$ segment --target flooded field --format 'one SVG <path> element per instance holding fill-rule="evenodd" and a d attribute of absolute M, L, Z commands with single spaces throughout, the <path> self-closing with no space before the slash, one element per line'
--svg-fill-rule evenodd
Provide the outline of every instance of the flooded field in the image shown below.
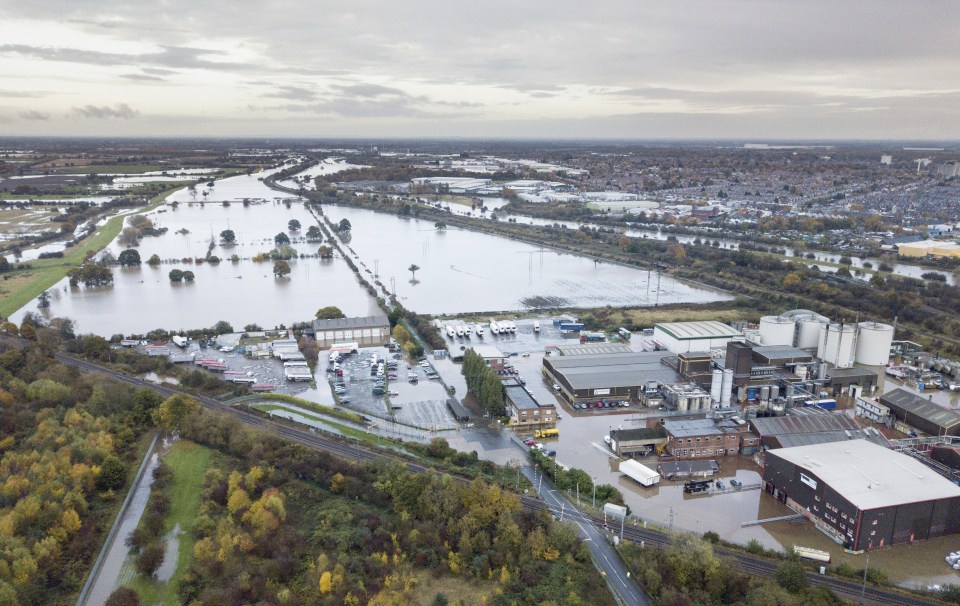
<path fill-rule="evenodd" d="M 167 205 L 147 214 L 159 226 L 169 230 L 161 236 L 144 238 L 137 249 L 143 262 L 155 253 L 166 262 L 156 267 L 143 264 L 138 267 L 114 268 L 114 285 L 97 288 L 71 288 L 65 278 L 52 288 L 51 306 L 44 313 L 50 317 L 71 317 L 79 330 L 103 335 L 141 333 L 160 327 L 174 330 L 207 327 L 223 319 L 238 328 L 254 323 L 267 327 L 311 320 L 318 307 L 336 305 L 349 315 L 367 315 L 380 312 L 375 301 L 361 288 L 349 267 L 339 259 L 304 258 L 289 261 L 292 273 L 286 278 L 274 278 L 271 261 L 255 263 L 249 258 L 273 248 L 275 234 L 288 231 L 287 222 L 293 218 L 301 222 L 303 232 L 316 222 L 302 205 L 271 203 L 250 205 L 182 204 L 175 210 Z M 217 243 L 212 252 L 223 260 L 219 265 L 167 262 L 174 259 L 205 257 L 212 236 Z M 193 283 L 172 283 L 167 274 L 174 268 L 193 271 L 197 277 Z M 291 245 L 298 253 L 315 255 L 320 243 L 308 243 L 295 236 Z M 238 244 L 230 246 L 219 245 L 219 233 L 226 229 L 234 230 Z M 25 311 L 34 311 L 36 306 L 31 304 L 13 316 L 18 322 Z M 115 241 L 108 249 L 117 256 L 124 248 Z M 234 264 L 228 260 L 233 253 L 244 259 Z"/>
<path fill-rule="evenodd" d="M 317 188 L 314 179 L 319 176 L 328 175 L 354 168 L 363 168 L 363 165 L 357 165 L 349 163 L 342 158 L 328 158 L 309 168 L 294 175 L 289 179 L 278 181 L 279 184 L 288 187 L 296 187 L 301 184 L 305 190 L 313 190 Z"/>
<path fill-rule="evenodd" d="M 350 245 L 370 268 L 377 265 L 381 281 L 396 292 L 404 306 L 425 313 L 453 313 L 493 310 L 516 310 L 540 307 L 589 307 L 661 304 L 683 302 L 701 303 L 729 299 L 727 295 L 704 288 L 697 288 L 656 273 L 592 260 L 587 258 L 536 247 L 504 238 L 453 228 L 437 231 L 432 222 L 401 218 L 366 210 L 333 206 L 324 211 L 334 223 L 346 218 L 354 225 Z M 414 276 L 408 269 L 412 263 L 419 267 Z"/>

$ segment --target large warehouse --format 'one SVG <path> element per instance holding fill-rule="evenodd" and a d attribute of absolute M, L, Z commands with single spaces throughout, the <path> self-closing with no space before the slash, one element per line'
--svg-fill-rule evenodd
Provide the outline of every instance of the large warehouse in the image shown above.
<path fill-rule="evenodd" d="M 668 384 L 678 382 L 678 375 L 673 369 L 661 363 L 665 352 L 623 352 L 606 354 L 550 356 L 543 359 L 543 371 L 548 380 L 560 386 L 560 394 L 569 402 L 603 399 L 639 399 L 640 394 L 650 381 Z"/>
<path fill-rule="evenodd" d="M 658 323 L 654 325 L 654 340 L 672 353 L 684 353 L 698 351 L 708 351 L 715 348 L 725 347 L 733 338 L 742 336 L 740 332 L 728 325 L 717 321 L 694 321 L 690 322 Z"/>
<path fill-rule="evenodd" d="M 866 440 L 852 440 L 773 450 L 766 453 L 763 475 L 765 490 L 798 511 L 808 512 L 822 529 L 843 542 L 846 547 L 855 551 L 872 549 L 952 534 L 960 532 L 960 488 L 917 460 Z"/>
<path fill-rule="evenodd" d="M 321 349 L 327 348 L 335 343 L 354 342 L 363 347 L 383 345 L 389 341 L 391 330 L 388 318 L 384 314 L 375 316 L 314 320 L 313 325 L 316 339 Z"/>
<path fill-rule="evenodd" d="M 892 416 L 905 424 L 929 435 L 960 435 L 960 413 L 933 403 L 926 398 L 919 396 L 901 388 L 898 388 L 880 396 L 880 403 L 888 407 Z"/>

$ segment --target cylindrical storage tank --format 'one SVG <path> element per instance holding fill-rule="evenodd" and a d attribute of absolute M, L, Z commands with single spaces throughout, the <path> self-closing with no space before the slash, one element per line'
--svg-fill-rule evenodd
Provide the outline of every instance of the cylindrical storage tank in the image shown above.
<path fill-rule="evenodd" d="M 822 332 L 826 324 L 821 319 L 814 317 L 808 317 L 797 320 L 796 327 L 796 335 L 795 346 L 802 349 L 813 349 L 818 347 L 822 336 Z"/>
<path fill-rule="evenodd" d="M 711 398 L 714 403 L 719 403 L 721 399 L 723 370 L 713 370 L 710 394 Z"/>
<path fill-rule="evenodd" d="M 765 346 L 777 345 L 784 346 L 792 346 L 794 342 L 794 334 L 796 326 L 795 322 L 791 319 L 780 316 L 765 316 L 760 319 L 759 326 L 759 330 L 762 343 Z"/>
<path fill-rule="evenodd" d="M 677 410 L 680 412 L 684 412 L 688 411 L 688 398 L 685 396 L 679 396 L 677 399 Z"/>
<path fill-rule="evenodd" d="M 779 385 L 774 385 L 770 387 L 770 398 L 771 400 L 775 400 L 779 398 L 780 388 L 779 390 Z"/>
<path fill-rule="evenodd" d="M 889 362 L 890 350 L 894 336 L 894 327 L 889 325 L 873 322 L 861 322 L 858 326 L 858 333 L 855 358 L 857 363 L 872 366 L 883 366 Z"/>
<path fill-rule="evenodd" d="M 793 384 L 792 383 L 788 383 L 785 390 L 785 395 L 786 399 L 791 400 L 792 400 L 793 396 L 794 396 L 795 388 Z"/>
<path fill-rule="evenodd" d="M 761 401 L 766 401 L 770 399 L 770 390 L 769 386 L 762 386 L 760 390 L 760 397 Z"/>
<path fill-rule="evenodd" d="M 821 338 L 818 350 L 817 357 L 837 368 L 847 368 L 852 365 L 854 358 L 854 350 L 857 332 L 855 325 L 834 323 L 827 325 Z"/>
<path fill-rule="evenodd" d="M 745 402 L 747 397 L 747 391 L 745 386 L 740 386 L 738 389 L 738 395 L 737 400 L 740 402 Z"/>
<path fill-rule="evenodd" d="M 734 377 L 732 369 L 725 369 L 722 374 L 721 398 L 720 401 L 722 406 L 727 407 L 731 404 L 733 385 L 733 379 Z"/>

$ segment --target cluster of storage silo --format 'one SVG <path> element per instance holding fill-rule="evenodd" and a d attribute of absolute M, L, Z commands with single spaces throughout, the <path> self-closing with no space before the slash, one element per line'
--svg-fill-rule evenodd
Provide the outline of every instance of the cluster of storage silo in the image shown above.
<path fill-rule="evenodd" d="M 713 407 L 725 408 L 730 406 L 732 398 L 733 384 L 734 373 L 732 369 L 721 370 L 715 369 L 712 374 L 710 397 Z"/>
<path fill-rule="evenodd" d="M 812 311 L 799 309 L 790 311 L 778 316 L 765 316 L 760 319 L 758 333 L 760 344 L 764 346 L 791 346 L 817 353 L 817 357 L 837 368 L 847 368 L 855 363 L 874 366 L 886 365 L 895 332 L 892 326 L 875 322 L 861 322 L 856 324 L 834 323 L 827 318 Z"/>

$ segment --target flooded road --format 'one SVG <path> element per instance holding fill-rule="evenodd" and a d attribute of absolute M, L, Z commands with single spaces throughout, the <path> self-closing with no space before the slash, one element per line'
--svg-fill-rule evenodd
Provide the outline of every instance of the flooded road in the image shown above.
<path fill-rule="evenodd" d="M 453 313 L 494 310 L 516 310 L 537 307 L 590 307 L 663 304 L 681 302 L 701 303 L 729 299 L 727 295 L 704 288 L 697 288 L 653 272 L 649 272 L 537 247 L 505 238 L 449 227 L 444 230 L 435 230 L 433 222 L 402 218 L 366 210 L 338 206 L 325 208 L 325 213 L 335 223 L 347 218 L 353 226 L 350 245 L 369 267 L 377 266 L 381 281 L 396 292 L 404 306 L 422 313 Z M 419 267 L 414 276 L 408 269 L 412 263 Z"/>
<path fill-rule="evenodd" d="M 160 462 L 160 455 L 154 451 L 138 484 L 132 488 L 133 495 L 118 523 L 118 530 L 111 542 L 103 547 L 106 551 L 99 573 L 92 584 L 83 605 L 97 606 L 104 604 L 117 585 L 122 566 L 129 551 L 125 543 L 127 537 L 137 526 L 147 504 L 153 479 L 153 472 Z"/>

